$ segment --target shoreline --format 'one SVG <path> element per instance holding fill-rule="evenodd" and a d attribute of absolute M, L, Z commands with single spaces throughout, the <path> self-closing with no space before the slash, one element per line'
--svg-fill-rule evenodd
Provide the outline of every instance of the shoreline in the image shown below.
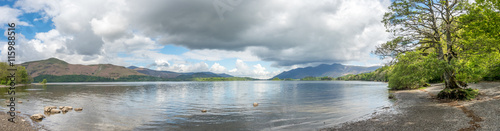
<path fill-rule="evenodd" d="M 39 83 L 32 83 L 30 84 L 16 84 L 14 87 L 28 86 L 35 85 L 43 85 Z M 12 86 L 4 85 L 0 85 L 0 88 L 10 87 Z"/>
<path fill-rule="evenodd" d="M 42 129 L 43 126 L 39 125 L 36 123 L 32 122 L 32 120 L 27 116 L 23 114 L 16 114 L 16 118 L 14 118 L 15 123 L 13 123 L 7 120 L 7 118 L 8 120 L 11 116 L 5 112 L 1 111 L 3 112 L 0 112 L 0 120 L 1 118 L 0 125 L 0 130 L 5 131 L 36 131 Z"/>
<path fill-rule="evenodd" d="M 383 111 L 376 111 L 367 119 L 363 119 L 355 121 L 346 122 L 332 127 L 320 129 L 322 131 L 353 130 L 458 130 L 462 131 L 475 130 L 495 130 L 500 129 L 500 115 L 500 82 L 481 82 L 474 84 L 470 84 L 469 88 L 479 89 L 480 95 L 473 100 L 467 101 L 462 101 L 440 100 L 434 97 L 444 88 L 444 84 L 433 84 L 425 89 L 415 90 L 406 90 L 394 91 L 396 101 L 392 107 Z"/>

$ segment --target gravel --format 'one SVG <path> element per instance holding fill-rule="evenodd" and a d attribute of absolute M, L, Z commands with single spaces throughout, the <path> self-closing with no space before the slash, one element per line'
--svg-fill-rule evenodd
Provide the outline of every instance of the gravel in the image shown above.
<path fill-rule="evenodd" d="M 8 114 L 4 112 L 0 112 L 0 130 L 5 131 L 33 131 L 40 130 L 40 128 L 36 128 L 38 127 L 32 125 L 31 122 L 30 118 L 26 116 L 18 116 L 21 114 L 16 114 L 16 118 L 14 119 L 15 123 L 13 123 L 7 120 L 12 117 Z"/>
<path fill-rule="evenodd" d="M 470 101 L 445 101 L 436 99 L 435 96 L 445 87 L 441 84 L 434 84 L 426 89 L 420 90 L 413 90 L 395 91 L 395 95 L 397 100 L 393 107 L 394 110 L 388 112 L 376 113 L 371 118 L 359 121 L 348 122 L 334 127 L 322 129 L 320 130 L 345 130 L 368 131 L 391 130 L 423 130 L 436 131 L 451 130 L 455 131 L 460 130 L 500 130 L 500 100 L 500 82 L 482 82 L 475 84 L 470 84 L 470 88 L 480 89 L 480 96 L 478 99 Z"/>

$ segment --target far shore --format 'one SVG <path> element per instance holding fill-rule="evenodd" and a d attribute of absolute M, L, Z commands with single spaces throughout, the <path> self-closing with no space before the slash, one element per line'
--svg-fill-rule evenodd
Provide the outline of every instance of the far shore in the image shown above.
<path fill-rule="evenodd" d="M 500 101 L 500 82 L 481 82 L 469 85 L 470 88 L 479 89 L 480 94 L 476 99 L 468 101 L 442 100 L 436 98 L 437 94 L 444 88 L 444 84 L 433 84 L 428 88 L 417 90 L 406 90 L 394 91 L 396 102 L 392 107 L 386 108 L 382 111 L 375 112 L 367 119 L 356 121 L 347 122 L 334 127 L 321 129 L 322 131 L 350 130 L 425 130 L 458 130 L 462 131 L 477 130 L 496 130 L 500 129 Z"/>
<path fill-rule="evenodd" d="M 16 84 L 15 87 L 29 86 L 32 85 L 44 85 L 40 83 L 32 83 L 30 84 Z M 0 88 L 11 87 L 10 85 L 0 85 Z"/>

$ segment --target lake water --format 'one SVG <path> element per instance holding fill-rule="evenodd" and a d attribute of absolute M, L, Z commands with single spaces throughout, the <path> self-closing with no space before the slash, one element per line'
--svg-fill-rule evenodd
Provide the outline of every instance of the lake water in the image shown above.
<path fill-rule="evenodd" d="M 49 130 L 314 130 L 333 126 L 348 121 L 354 120 L 370 114 L 384 106 L 388 106 L 392 103 L 388 99 L 387 84 L 380 82 L 334 81 L 230 81 L 228 82 L 126 82 L 94 83 L 68 83 L 52 84 L 45 86 L 18 87 L 16 91 L 16 101 L 20 99 L 24 103 L 16 103 L 16 109 L 20 111 L 25 115 L 38 113 L 43 114 L 43 106 L 61 106 L 84 107 L 82 112 L 71 111 L 64 114 L 53 114 L 48 116 L 39 123 Z M 4 87 L 0 95 L 4 102 L 7 96 Z M 1 110 L 7 111 L 7 105 L 3 104 Z M 260 103 L 257 107 L 252 106 L 254 102 Z M 204 109 L 208 111 L 205 113 L 200 111 Z"/>

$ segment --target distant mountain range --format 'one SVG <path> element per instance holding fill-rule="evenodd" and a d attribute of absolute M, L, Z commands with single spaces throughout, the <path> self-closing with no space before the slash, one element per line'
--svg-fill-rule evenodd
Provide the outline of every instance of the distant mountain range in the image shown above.
<path fill-rule="evenodd" d="M 326 64 L 321 64 L 321 65 L 314 67 L 299 68 L 288 71 L 283 72 L 272 78 L 278 78 L 283 79 L 290 78 L 295 79 L 299 79 L 310 76 L 315 77 L 321 77 L 325 76 L 334 77 L 338 77 L 350 74 L 356 74 L 370 72 L 375 70 L 381 67 L 381 66 L 364 67 L 360 66 L 353 66 L 337 64 L 328 65 Z"/>
<path fill-rule="evenodd" d="M 145 68 L 142 68 L 134 66 L 130 66 L 129 69 L 132 69 L 140 73 L 150 76 L 158 77 L 163 78 L 175 78 L 182 77 L 180 78 L 193 77 L 233 77 L 233 76 L 226 74 L 218 74 L 210 72 L 203 72 L 185 73 L 180 73 L 168 71 L 161 71 L 153 70 Z"/>
<path fill-rule="evenodd" d="M 178 80 L 193 80 L 193 78 L 222 77 L 234 77 L 227 74 L 219 74 L 211 72 L 201 72 L 183 73 L 168 71 L 161 71 L 138 67 L 134 66 L 126 67 L 109 64 L 83 65 L 77 64 L 70 64 L 62 60 L 54 58 L 50 58 L 46 60 L 34 61 L 22 63 L 21 65 L 25 67 L 29 74 L 36 82 L 46 78 L 57 79 L 57 82 L 82 81 L 125 81 L 144 80 L 149 81 Z M 272 78 L 286 79 L 285 78 L 299 79 L 310 76 L 315 77 L 321 77 L 325 76 L 336 77 L 343 76 L 349 74 L 356 74 L 374 71 L 381 66 L 364 67 L 358 66 L 352 66 L 337 64 L 329 65 L 323 64 L 315 67 L 299 68 L 284 72 Z"/>
<path fill-rule="evenodd" d="M 168 71 L 160 71 L 143 68 L 132 66 L 126 68 L 126 67 L 109 64 L 86 65 L 74 64 L 70 64 L 62 60 L 55 58 L 50 58 L 46 60 L 35 61 L 22 63 L 21 65 L 25 67 L 31 77 L 34 78 L 41 76 L 45 77 L 50 76 L 59 76 L 78 77 L 85 76 L 92 77 L 107 78 L 116 79 L 124 77 L 128 77 L 133 76 L 133 78 L 138 78 L 148 77 L 149 80 L 151 77 L 155 77 L 167 79 L 180 80 L 186 80 L 190 78 L 203 77 L 234 77 L 227 74 L 218 74 L 210 72 L 202 72 L 184 73 L 180 73 Z"/>

